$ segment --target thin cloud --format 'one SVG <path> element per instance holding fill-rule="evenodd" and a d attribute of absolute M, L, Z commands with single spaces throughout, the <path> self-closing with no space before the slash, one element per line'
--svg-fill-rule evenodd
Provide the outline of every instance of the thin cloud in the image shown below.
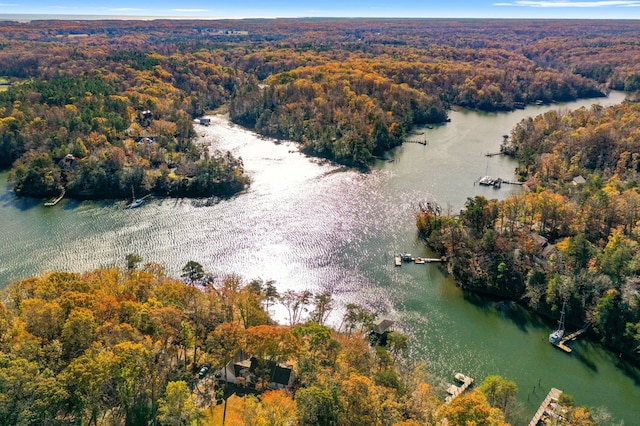
<path fill-rule="evenodd" d="M 545 1 L 544 0 L 538 1 L 518 0 L 520 1 L 492 3 L 495 6 L 517 6 L 526 7 L 549 8 L 589 8 L 612 7 L 640 7 L 640 1 L 632 0 L 613 0 L 591 1 L 570 1 L 566 0 L 556 1 L 549 0 Z"/>
<path fill-rule="evenodd" d="M 171 11 L 176 12 L 211 12 L 211 10 L 207 9 L 197 9 L 193 8 L 195 9 L 171 9 Z"/>
<path fill-rule="evenodd" d="M 137 8 L 131 8 L 123 7 L 121 8 L 111 8 L 108 10 L 113 11 L 144 11 L 149 9 Z"/>

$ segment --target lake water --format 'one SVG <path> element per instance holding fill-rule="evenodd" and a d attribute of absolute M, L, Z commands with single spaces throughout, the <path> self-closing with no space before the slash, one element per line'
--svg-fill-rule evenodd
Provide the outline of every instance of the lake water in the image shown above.
<path fill-rule="evenodd" d="M 563 105 L 535 106 L 509 113 L 490 114 L 467 111 L 451 111 L 451 122 L 410 137 L 415 141 L 428 141 L 427 145 L 408 143 L 395 150 L 390 160 L 381 161 L 368 173 L 362 173 L 303 156 L 292 143 L 263 140 L 246 130 L 230 124 L 223 116 L 213 116 L 210 127 L 196 126 L 202 142 L 242 157 L 253 182 L 247 191 L 224 200 L 148 199 L 140 209 L 125 209 L 127 201 L 83 202 L 64 200 L 54 208 L 44 208 L 40 200 L 18 199 L 9 191 L 0 192 L 0 285 L 47 270 L 81 271 L 112 265 L 123 266 L 128 253 L 139 253 L 145 261 L 163 262 L 175 277 L 187 261 L 194 259 L 216 274 L 236 273 L 247 279 L 274 279 L 280 292 L 289 289 L 329 290 L 340 303 L 360 303 L 398 322 L 395 327 L 412 336 L 412 358 L 425 360 L 433 373 L 449 381 L 458 370 L 479 380 L 495 373 L 517 383 L 529 418 L 552 386 L 572 394 L 580 405 L 605 406 L 628 425 L 635 424 L 640 397 L 639 372 L 600 347 L 584 340 L 576 342 L 572 355 L 558 351 L 546 341 L 552 326 L 511 303 L 495 303 L 473 295 L 466 295 L 434 264 L 393 266 L 393 254 L 404 250 L 423 257 L 430 253 L 416 237 L 414 218 L 420 199 L 435 199 L 445 211 L 458 212 L 468 198 L 477 195 L 503 199 L 521 188 L 504 184 L 501 190 L 473 185 L 483 174 L 512 179 L 516 164 L 509 158 L 484 154 L 498 151 L 502 138 L 519 120 L 551 109 L 620 103 L 624 95 L 614 92 L 609 98 L 581 101 Z M 0 173 L 0 187 L 6 188 L 7 172 Z M 337 326 L 341 313 L 338 309 L 332 319 Z"/>

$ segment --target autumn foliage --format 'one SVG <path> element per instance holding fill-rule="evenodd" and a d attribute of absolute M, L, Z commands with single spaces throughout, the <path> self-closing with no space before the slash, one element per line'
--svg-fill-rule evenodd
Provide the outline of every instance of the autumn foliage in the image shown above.
<path fill-rule="evenodd" d="M 640 109 L 637 103 L 625 102 L 607 109 L 597 105 L 568 112 L 553 111 L 521 121 L 512 131 L 506 150 L 519 161 L 519 173 L 524 182 L 525 192 L 500 202 L 482 197 L 469 198 L 460 217 L 441 217 L 426 213 L 418 216 L 417 225 L 422 234 L 435 249 L 448 256 L 450 268 L 465 288 L 525 301 L 530 308 L 556 318 L 564 302 L 568 307 L 568 320 L 577 328 L 588 322 L 594 335 L 607 345 L 637 360 L 640 355 L 640 300 L 638 293 L 638 222 L 640 218 L 640 194 L 638 187 L 640 172 L 639 139 Z"/>
<path fill-rule="evenodd" d="M 16 189 L 25 194 L 44 196 L 59 193 L 63 186 L 74 196 L 103 198 L 107 192 L 121 196 L 133 186 L 143 192 L 197 195 L 237 191 L 245 182 L 233 175 L 241 172 L 240 166 L 216 162 L 206 164 L 191 142 L 194 135 L 191 119 L 229 102 L 231 119 L 270 137 L 299 140 L 305 152 L 364 168 L 387 149 L 399 145 L 413 127 L 446 121 L 448 108 L 458 106 L 489 111 L 510 110 L 534 102 L 565 101 L 582 97 L 601 96 L 611 88 L 634 92 L 640 88 L 635 29 L 632 23 L 621 21 L 598 23 L 578 21 L 363 20 L 278 20 L 210 21 L 35 21 L 28 23 L 0 23 L 0 74 L 12 84 L 0 97 L 0 164 L 9 165 L 19 158 L 31 174 L 15 176 Z M 72 174 L 58 163 L 69 153 L 78 158 L 81 170 Z M 155 143 L 140 146 L 140 139 L 152 136 Z M 107 169 L 109 176 L 103 177 L 97 168 Z M 215 171 L 216 178 L 202 182 Z"/>

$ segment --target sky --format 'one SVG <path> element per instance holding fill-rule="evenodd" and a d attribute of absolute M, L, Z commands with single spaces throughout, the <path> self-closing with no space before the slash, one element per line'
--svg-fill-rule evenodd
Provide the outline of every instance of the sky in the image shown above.
<path fill-rule="evenodd" d="M 384 0 L 176 0 L 0 0 L 0 17 L 19 14 L 52 15 L 119 16 L 136 18 L 161 17 L 221 19 L 235 18 L 316 17 L 371 17 L 390 18 L 399 17 L 422 18 L 510 18 L 623 19 L 640 19 L 640 0 Z"/>

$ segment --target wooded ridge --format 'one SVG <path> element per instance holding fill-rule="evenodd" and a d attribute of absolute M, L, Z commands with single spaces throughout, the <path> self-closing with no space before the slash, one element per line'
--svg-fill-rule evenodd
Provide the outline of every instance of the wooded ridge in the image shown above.
<path fill-rule="evenodd" d="M 632 22 L 617 21 L 521 21 L 477 20 L 278 19 L 270 20 L 172 21 L 33 21 L 29 23 L 0 22 L 0 73 L 12 85 L 0 94 L 0 165 L 9 166 L 19 159 L 12 181 L 20 195 L 53 196 L 64 187 L 70 196 L 97 198 L 126 195 L 133 185 L 138 192 L 198 196 L 240 190 L 245 184 L 240 161 L 212 152 L 207 159 L 193 144 L 193 119 L 227 102 L 232 120 L 268 136 L 297 140 L 305 152 L 366 169 L 375 157 L 401 143 L 413 126 L 446 122 L 448 108 L 459 106 L 488 111 L 519 109 L 529 103 L 573 100 L 580 97 L 601 96 L 611 89 L 634 91 L 640 88 L 637 31 Z M 73 168 L 59 162 L 69 154 L 78 159 Z"/>

